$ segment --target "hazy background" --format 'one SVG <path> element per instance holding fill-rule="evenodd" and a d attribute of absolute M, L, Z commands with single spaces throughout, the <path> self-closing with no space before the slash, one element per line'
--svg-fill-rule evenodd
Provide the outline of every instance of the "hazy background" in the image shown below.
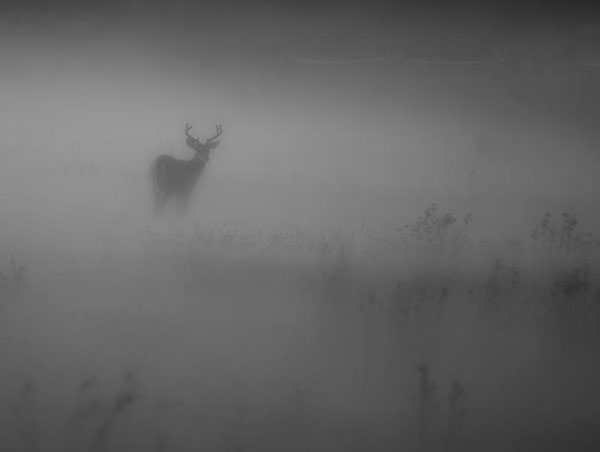
<path fill-rule="evenodd" d="M 189 157 L 191 153 L 183 144 L 183 125 L 191 121 L 196 133 L 206 137 L 220 121 L 225 129 L 222 146 L 214 154 L 194 203 L 193 220 L 296 225 L 359 226 L 363 217 L 389 228 L 403 224 L 430 202 L 475 215 L 485 234 L 524 233 L 546 209 L 577 211 L 589 224 L 596 224 L 593 207 L 598 159 L 595 110 L 598 97 L 597 26 L 593 15 L 577 20 L 541 14 L 527 20 L 518 15 L 482 9 L 405 6 L 394 10 L 360 9 L 358 5 L 296 8 L 282 4 L 192 6 L 191 2 L 176 2 L 169 7 L 156 1 L 110 9 L 47 7 L 44 15 L 33 8 L 6 10 L 2 26 L 2 172 L 3 211 L 23 234 L 23 215 L 49 231 L 54 219 L 64 233 L 68 221 L 106 221 L 119 214 L 137 224 L 147 216 L 149 162 L 163 151 Z"/>
<path fill-rule="evenodd" d="M 204 406 L 182 416 L 190 423 L 230 425 L 228 406 L 240 398 L 260 413 L 316 380 L 311 409 L 325 420 L 312 434 L 336 437 L 318 444 L 346 450 L 344 415 L 361 420 L 382 417 L 381 425 L 368 425 L 371 450 L 395 444 L 394 422 L 412 409 L 393 400 L 410 399 L 394 380 L 408 382 L 419 359 L 435 363 L 451 376 L 459 375 L 479 391 L 479 414 L 487 413 L 477 431 L 482 438 L 509 419 L 523 393 L 505 396 L 516 380 L 531 399 L 514 423 L 518 432 L 523 419 L 542 419 L 558 391 L 565 397 L 555 403 L 577 409 L 573 423 L 546 439 L 586 438 L 588 423 L 597 413 L 598 392 L 593 393 L 596 365 L 587 358 L 556 358 L 553 346 L 489 331 L 459 311 L 441 331 L 410 332 L 400 346 L 385 334 L 378 352 L 361 351 L 354 324 L 323 314 L 312 286 L 321 268 L 312 264 L 282 274 L 259 259 L 222 264 L 220 251 L 198 248 L 203 267 L 193 269 L 173 251 L 155 253 L 153 245 L 160 237 L 193 237 L 196 230 L 232 231 L 240 235 L 278 231 L 331 236 L 337 232 L 393 237 L 432 203 L 475 218 L 468 232 L 476 239 L 526 239 L 545 211 L 575 213 L 587 230 L 596 231 L 600 223 L 597 200 L 599 166 L 600 22 L 594 10 L 536 2 L 484 7 L 473 2 L 441 3 L 352 2 L 262 3 L 117 0 L 96 5 L 92 2 L 5 2 L 0 12 L 0 261 L 8 264 L 11 253 L 26 267 L 29 286 L 18 309 L 6 302 L 2 317 L 8 364 L 2 391 L 9 402 L 26 374 L 42 390 L 36 418 L 60 424 L 50 413 L 68 411 L 80 378 L 92 375 L 105 379 L 105 388 L 117 388 L 121 372 L 137 371 L 150 399 L 161 394 Z M 194 124 L 193 133 L 207 138 L 221 122 L 224 133 L 198 185 L 186 218 L 152 216 L 150 161 L 163 152 L 189 159 L 184 142 L 184 123 Z M 45 449 L 11 433 L 0 439 L 17 450 Z M 62 440 L 58 428 L 45 427 L 47 446 Z M 187 446 L 221 444 L 208 437 L 188 440 Z M 369 375 L 367 389 L 356 390 L 355 375 Z M 540 368 L 524 371 L 534 356 Z M 9 410 L 0 416 L 15 429 Z M 552 381 L 537 387 L 540 377 L 550 375 Z M 127 448 L 127 433 L 121 433 L 120 446 Z M 147 429 L 142 417 L 132 429 Z M 527 439 L 513 447 L 533 448 Z M 492 377 L 486 366 L 501 369 Z M 494 349 L 497 362 L 486 360 Z"/>

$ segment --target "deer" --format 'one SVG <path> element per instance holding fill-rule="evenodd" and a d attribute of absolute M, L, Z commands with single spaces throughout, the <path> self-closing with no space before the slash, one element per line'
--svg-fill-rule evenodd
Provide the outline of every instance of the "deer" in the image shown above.
<path fill-rule="evenodd" d="M 186 213 L 190 195 L 194 189 L 208 162 L 210 151 L 216 148 L 221 140 L 216 140 L 223 132 L 222 126 L 217 123 L 216 134 L 202 142 L 198 138 L 191 135 L 190 131 L 193 127 L 187 122 L 185 128 L 186 145 L 195 151 L 194 156 L 189 160 L 178 159 L 170 155 L 160 155 L 151 163 L 151 169 L 155 206 L 155 212 L 161 211 L 170 198 L 174 197 L 180 213 Z"/>

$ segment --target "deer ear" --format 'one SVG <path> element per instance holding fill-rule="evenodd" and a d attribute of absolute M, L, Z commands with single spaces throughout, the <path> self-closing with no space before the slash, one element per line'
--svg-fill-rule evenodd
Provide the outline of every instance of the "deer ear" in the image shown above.
<path fill-rule="evenodd" d="M 219 139 L 218 141 L 211 142 L 208 146 L 209 150 L 211 150 L 215 148 L 219 145 L 220 141 Z"/>

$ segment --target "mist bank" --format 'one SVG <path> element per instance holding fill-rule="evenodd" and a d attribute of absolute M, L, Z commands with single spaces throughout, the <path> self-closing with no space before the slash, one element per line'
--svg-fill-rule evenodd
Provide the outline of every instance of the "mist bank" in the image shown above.
<path fill-rule="evenodd" d="M 213 155 L 193 202 L 190 220 L 260 227 L 273 222 L 290 227 L 358 225 L 366 218 L 369 223 L 390 230 L 405 223 L 432 202 L 459 214 L 473 213 L 482 235 L 525 234 L 545 211 L 575 212 L 591 229 L 598 225 L 596 210 L 591 208 L 596 194 L 597 133 L 580 120 L 583 110 L 573 117 L 567 109 L 547 108 L 535 101 L 549 92 L 570 92 L 571 82 L 581 74 L 566 56 L 560 61 L 561 77 L 551 78 L 547 59 L 534 59 L 548 49 L 537 39 L 553 35 L 557 54 L 579 41 L 541 30 L 500 39 L 513 50 L 521 49 L 541 70 L 527 73 L 493 58 L 489 64 L 467 65 L 427 64 L 489 58 L 500 43 L 483 45 L 472 37 L 450 33 L 458 22 L 436 30 L 434 19 L 400 25 L 341 12 L 334 28 L 327 13 L 301 15 L 287 11 L 249 23 L 233 20 L 223 25 L 173 27 L 170 23 L 127 25 L 91 17 L 81 22 L 57 19 L 53 26 L 7 26 L 0 47 L 5 61 L 0 88 L 9 107 L 1 112 L 3 208 L 16 230 L 22 224 L 56 226 L 60 231 L 85 230 L 112 217 L 129 217 L 136 228 L 149 221 L 148 167 L 154 156 L 168 152 L 183 158 L 192 156 L 183 143 L 183 124 L 192 122 L 199 136 L 208 136 L 217 122 L 224 125 L 223 145 Z M 593 79 L 585 79 L 577 87 L 583 99 Z M 523 96 L 541 86 L 537 96 Z"/>

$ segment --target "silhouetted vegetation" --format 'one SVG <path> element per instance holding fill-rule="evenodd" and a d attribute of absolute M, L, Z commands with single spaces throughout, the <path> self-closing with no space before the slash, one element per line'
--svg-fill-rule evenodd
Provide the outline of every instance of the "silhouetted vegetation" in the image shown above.
<path fill-rule="evenodd" d="M 356 236 L 338 231 L 330 237 L 302 233 L 226 230 L 197 227 L 191 233 L 149 237 L 145 246 L 158 263 L 168 259 L 188 293 L 202 297 L 198 303 L 207 303 L 211 297 L 223 300 L 239 299 L 252 306 L 262 296 L 285 304 L 302 302 L 313 314 L 335 324 L 319 339 L 326 348 L 345 336 L 345 325 L 362 332 L 355 351 L 365 348 L 364 386 L 356 386 L 356 392 L 369 391 L 369 366 L 378 366 L 371 359 L 403 336 L 401 332 L 415 324 L 422 328 L 441 328 L 458 306 L 484 324 L 572 347 L 600 345 L 600 289 L 595 273 L 597 239 L 583 230 L 574 215 L 565 213 L 557 224 L 547 212 L 532 229 L 530 244 L 509 242 L 504 248 L 481 241 L 477 245 L 467 230 L 474 218 L 467 214 L 460 222 L 452 212 L 440 213 L 435 204 L 427 208 L 414 224 L 405 226 L 394 237 L 361 237 L 362 253 L 356 253 Z M 329 386 L 308 368 L 276 390 L 280 394 L 259 403 L 244 385 L 244 374 L 229 396 L 184 399 L 147 390 L 140 397 L 144 374 L 126 372 L 118 388 L 102 393 L 98 377 L 82 378 L 60 441 L 68 451 L 90 450 L 100 452 L 115 450 L 132 424 L 128 414 L 156 424 L 154 429 L 142 428 L 150 451 L 187 450 L 181 436 L 183 425 L 199 425 L 187 434 L 195 444 L 212 445 L 216 450 L 289 449 L 294 444 L 304 444 L 308 449 L 328 442 L 318 424 L 325 421 L 333 429 L 343 428 L 330 418 L 324 419 L 317 400 Z M 477 401 L 478 394 L 462 382 L 469 371 L 457 379 L 444 372 L 437 375 L 428 361 L 417 363 L 417 388 L 410 397 L 414 416 L 411 420 L 400 414 L 389 417 L 390 429 L 385 444 L 403 445 L 417 451 L 449 450 L 471 450 L 477 442 L 477 408 L 467 408 L 467 398 Z M 45 436 L 52 435 L 45 424 L 40 393 L 41 382 L 26 376 L 14 396 L 13 411 L 22 451 L 47 451 Z M 27 296 L 23 269 L 13 258 L 8 269 L 1 274 L 4 294 Z M 368 444 L 374 428 L 359 417 L 351 427 L 356 444 Z M 334 448 L 342 447 L 344 434 L 332 443 Z M 211 434 L 201 424 L 211 418 Z M 385 389 L 393 395 L 399 389 L 392 385 Z M 370 272 L 370 267 L 385 268 L 385 272 Z M 398 249 L 398 254 L 384 253 L 384 249 Z M 399 396 L 398 407 L 408 403 Z"/>

